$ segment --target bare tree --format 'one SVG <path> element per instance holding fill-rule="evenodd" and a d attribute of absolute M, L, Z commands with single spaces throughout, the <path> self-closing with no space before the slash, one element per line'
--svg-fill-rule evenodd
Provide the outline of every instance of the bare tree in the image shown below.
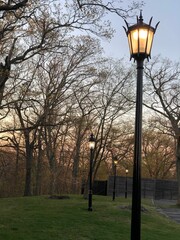
<path fill-rule="evenodd" d="M 167 59 L 161 59 L 157 56 L 150 64 L 146 65 L 145 70 L 145 75 L 147 79 L 152 84 L 147 86 L 146 92 L 148 96 L 145 106 L 153 110 L 158 114 L 169 121 L 169 125 L 167 125 L 167 129 L 173 132 L 175 138 L 177 143 L 176 148 L 176 166 L 177 170 L 178 190 L 178 204 L 180 204 L 180 148 L 179 150 L 180 145 L 179 140 L 180 142 L 180 129 L 179 125 L 180 121 L 180 86 L 179 82 L 180 76 L 180 63 L 174 63 Z"/>
<path fill-rule="evenodd" d="M 92 126 L 94 118 L 93 112 L 95 112 L 95 107 L 92 105 L 91 92 L 93 88 L 97 83 L 97 81 L 93 81 L 91 80 L 90 82 L 85 84 L 84 86 L 80 85 L 79 87 L 74 88 L 74 102 L 77 104 L 74 104 L 73 109 L 72 117 L 73 121 L 74 133 L 74 139 L 75 145 L 73 151 L 73 159 L 72 180 L 72 190 L 75 194 L 79 190 L 78 185 L 79 175 L 80 169 L 79 167 L 81 158 L 82 150 L 82 145 L 89 131 L 89 130 Z M 92 74 L 95 75 L 95 73 Z M 95 72 L 95 67 L 94 70 Z M 93 75 L 92 78 L 93 80 Z"/>
<path fill-rule="evenodd" d="M 132 17 L 132 11 L 135 9 L 139 9 L 144 4 L 143 1 L 139 2 L 133 2 L 126 8 L 121 7 L 125 1 L 118 1 L 120 0 L 114 1 L 104 1 L 100 0 L 96 1 L 95 0 L 87 1 L 77 0 L 78 5 L 81 10 L 84 11 L 82 10 L 90 11 L 89 9 L 95 8 L 97 9 L 96 11 L 102 10 L 107 11 L 112 13 L 116 13 L 119 16 L 123 18 Z"/>
<path fill-rule="evenodd" d="M 152 129 L 150 128 L 149 130 L 145 130 L 143 136 L 142 152 L 143 154 L 142 164 L 143 176 L 148 177 L 150 177 L 156 179 L 163 179 L 172 178 L 174 175 L 174 170 L 176 165 L 175 156 L 174 140 L 172 136 L 162 134 L 161 132 L 157 131 L 157 129 Z"/>
<path fill-rule="evenodd" d="M 96 114 L 97 118 L 94 122 L 92 130 L 94 129 L 97 141 L 96 146 L 94 161 L 94 179 L 96 175 L 102 161 L 104 160 L 107 153 L 107 149 L 113 144 L 111 141 L 111 136 L 113 129 L 118 127 L 122 122 L 122 118 L 133 108 L 133 104 L 129 100 L 133 95 L 133 81 L 132 83 L 133 77 L 133 72 L 131 68 L 125 68 L 122 61 L 123 60 L 115 62 L 107 62 L 104 67 L 104 70 L 100 74 L 100 84 L 98 85 L 97 92 L 95 99 L 97 100 L 93 104 L 96 106 L 97 112 Z"/>
<path fill-rule="evenodd" d="M 74 29 L 88 31 L 100 36 L 109 37 L 113 34 L 112 33 L 109 22 L 101 21 L 106 11 L 117 12 L 123 18 L 130 11 L 136 9 L 139 5 L 134 4 L 129 10 L 118 9 L 118 12 L 116 9 L 111 3 L 103 4 L 102 1 L 92 1 L 87 3 L 79 1 L 66 1 L 63 8 L 56 0 L 52 1 L 40 0 L 35 1 L 33 0 L 26 0 L 22 1 L 1 1 L 0 6 L 0 18 L 2 21 L 0 24 L 0 51 L 1 55 L 0 66 L 0 103 L 2 102 L 5 85 L 10 75 L 11 70 L 18 64 L 29 59 L 38 54 L 49 50 L 56 51 L 69 44 L 61 40 L 68 35 L 68 32 Z"/>
<path fill-rule="evenodd" d="M 31 195 L 31 173 L 34 148 L 38 137 L 38 127 L 43 125 L 47 127 L 45 133 L 49 133 L 49 142 L 53 143 L 51 140 L 52 129 L 53 125 L 58 126 L 62 123 L 62 112 L 59 113 L 59 108 L 64 109 L 62 106 L 63 101 L 68 97 L 63 94 L 70 88 L 72 83 L 78 79 L 84 80 L 84 74 L 81 70 L 80 63 L 84 61 L 83 72 L 86 68 L 86 76 L 93 74 L 93 68 L 89 68 L 85 62 L 87 55 L 81 54 L 85 52 L 93 58 L 93 51 L 94 43 L 90 37 L 84 37 L 85 40 L 77 40 L 70 44 L 70 34 L 72 39 L 72 30 L 83 30 L 100 36 L 111 37 L 112 33 L 109 22 L 101 21 L 106 11 L 114 12 L 112 6 L 104 5 L 101 1 L 97 2 L 93 1 L 86 6 L 79 5 L 78 1 L 66 1 L 64 8 L 60 8 L 58 1 L 50 1 L 40 0 L 34 1 L 30 0 L 28 1 L 1 1 L 0 6 L 1 20 L 3 20 L 0 24 L 0 51 L 1 55 L 0 64 L 0 102 L 4 112 L 3 118 L 12 112 L 14 107 L 19 120 L 19 126 L 13 130 L 18 130 L 23 132 L 25 141 L 26 151 L 26 178 L 25 195 Z M 45 85 L 44 92 L 40 92 L 37 86 L 37 71 L 41 68 L 43 72 L 42 76 L 50 77 L 47 85 L 42 79 L 41 86 Z M 91 54 L 88 49 L 82 42 L 86 40 L 91 48 Z M 56 62 L 56 56 L 59 54 L 64 56 Z M 54 149 L 49 147 L 49 157 Z M 47 60 L 49 56 L 48 62 L 42 64 L 43 58 Z M 130 10 L 137 8 L 135 5 Z M 124 18 L 124 14 L 118 14 Z M 61 65 L 64 61 L 65 66 Z M 48 159 L 55 159 L 53 157 Z"/>

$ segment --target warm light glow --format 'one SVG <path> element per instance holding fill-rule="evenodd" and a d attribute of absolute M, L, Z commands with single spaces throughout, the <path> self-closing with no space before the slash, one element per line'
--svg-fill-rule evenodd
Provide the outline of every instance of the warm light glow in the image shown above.
<path fill-rule="evenodd" d="M 126 174 L 129 172 L 127 168 L 126 170 Z"/>
<path fill-rule="evenodd" d="M 147 50 L 147 54 L 150 54 L 153 40 L 154 34 L 155 33 L 151 30 L 149 30 L 148 35 L 147 49 L 146 52 Z"/>
<path fill-rule="evenodd" d="M 133 25 L 130 26 L 127 22 L 125 19 L 125 21 L 127 28 L 124 27 L 124 29 L 128 38 L 129 47 L 130 53 L 130 59 L 133 58 L 136 60 L 144 60 L 145 58 L 149 59 L 151 56 L 151 51 L 154 35 L 158 26 L 159 22 L 157 23 L 155 27 L 153 27 L 151 26 L 152 18 L 152 16 L 148 24 L 144 23 L 143 21 L 142 10 L 140 11 L 140 15 L 137 19 L 137 23 Z"/>
<path fill-rule="evenodd" d="M 118 161 L 116 160 L 114 160 L 114 165 L 117 165 Z"/>
<path fill-rule="evenodd" d="M 150 55 L 151 48 L 153 39 L 154 32 L 150 29 L 146 28 L 139 28 L 137 29 L 131 30 L 128 35 L 128 39 L 130 48 L 130 53 L 132 54 L 136 54 L 140 53 Z"/>
<path fill-rule="evenodd" d="M 128 35 L 128 39 L 130 48 L 130 53 L 133 54 L 138 54 L 138 53 L 150 55 L 151 48 L 153 39 L 154 32 L 150 29 L 138 29 L 140 28 L 132 30 L 131 30 Z"/>
<path fill-rule="evenodd" d="M 95 145 L 95 142 L 93 141 L 89 141 L 89 147 L 90 149 L 94 149 Z"/>
<path fill-rule="evenodd" d="M 130 27 L 126 21 L 127 29 L 124 27 L 125 30 L 128 38 L 130 53 L 131 58 L 137 59 L 135 60 L 149 58 L 151 54 L 151 51 L 153 40 L 154 35 L 157 27 L 159 23 L 157 23 L 154 29 L 151 25 L 152 18 L 150 19 L 149 24 L 145 24 L 143 21 L 142 14 L 140 14 L 140 16 L 137 20 L 137 24 L 135 24 L 131 26 Z"/>
<path fill-rule="evenodd" d="M 89 147 L 90 149 L 94 149 L 95 147 L 95 139 L 93 134 L 91 134 L 89 140 Z"/>
<path fill-rule="evenodd" d="M 139 29 L 139 31 L 137 30 L 136 29 L 133 33 L 133 38 L 137 40 L 138 40 L 138 35 L 140 39 L 146 39 L 147 37 L 147 29 Z"/>

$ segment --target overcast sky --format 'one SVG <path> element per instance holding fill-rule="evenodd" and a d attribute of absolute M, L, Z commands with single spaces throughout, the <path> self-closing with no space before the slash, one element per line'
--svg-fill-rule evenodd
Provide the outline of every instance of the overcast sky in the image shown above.
<path fill-rule="evenodd" d="M 151 54 L 152 57 L 159 54 L 163 57 L 169 58 L 174 61 L 180 61 L 180 0 L 144 0 L 146 6 L 142 8 L 144 21 L 145 23 L 149 23 L 150 18 L 153 16 L 152 25 L 154 27 L 159 20 L 160 22 L 155 35 L 153 46 Z M 104 40 L 102 42 L 106 55 L 115 58 L 120 58 L 125 57 L 127 60 L 129 57 L 129 52 L 127 38 L 123 29 L 122 26 L 125 26 L 123 20 L 116 16 L 112 14 L 107 17 L 112 21 L 112 25 L 116 30 L 114 37 L 109 43 Z M 130 23 L 136 23 L 136 18 L 127 20 Z"/>

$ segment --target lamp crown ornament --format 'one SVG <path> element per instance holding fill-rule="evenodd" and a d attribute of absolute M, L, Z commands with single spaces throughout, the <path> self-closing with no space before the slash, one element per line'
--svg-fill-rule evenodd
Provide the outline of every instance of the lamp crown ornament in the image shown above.
<path fill-rule="evenodd" d="M 129 47 L 130 51 L 130 59 L 134 58 L 134 60 L 144 60 L 145 58 L 149 59 L 151 56 L 151 51 L 154 35 L 158 26 L 159 22 L 157 23 L 155 27 L 153 27 L 151 26 L 152 18 L 152 16 L 148 24 L 144 23 L 143 21 L 142 10 L 140 12 L 140 16 L 138 17 L 137 15 L 137 23 L 133 25 L 130 26 L 125 19 L 126 27 L 128 28 L 123 27 L 125 31 L 128 38 Z"/>
<path fill-rule="evenodd" d="M 143 22 L 142 10 L 140 10 L 140 14 L 139 19 L 137 15 L 137 22 L 140 21 L 138 22 Z"/>

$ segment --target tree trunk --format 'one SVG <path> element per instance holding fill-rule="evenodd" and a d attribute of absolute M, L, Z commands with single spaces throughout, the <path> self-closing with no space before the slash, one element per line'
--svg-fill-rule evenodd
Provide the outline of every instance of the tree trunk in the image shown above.
<path fill-rule="evenodd" d="M 6 81 L 8 80 L 10 72 L 10 65 L 8 57 L 5 60 L 5 64 L 3 65 L 1 61 L 0 66 L 0 106 L 1 104 L 1 103 L 3 99 L 3 95 Z"/>
<path fill-rule="evenodd" d="M 176 158 L 177 170 L 177 174 L 178 188 L 178 195 L 177 204 L 180 205 L 180 134 L 177 138 L 176 153 Z"/>
<path fill-rule="evenodd" d="M 50 181 L 49 194 L 51 195 L 56 194 L 56 190 L 55 192 L 56 186 L 56 175 L 55 171 L 57 171 L 55 169 L 51 169 Z"/>
<path fill-rule="evenodd" d="M 74 158 L 73 166 L 72 177 L 72 193 L 77 194 L 78 192 L 78 178 L 79 168 L 79 164 L 80 148 L 80 143 L 79 140 L 76 146 L 76 150 L 75 150 L 76 152 Z"/>
<path fill-rule="evenodd" d="M 54 153 L 53 154 L 51 149 L 50 153 L 51 152 L 49 159 L 50 171 L 50 179 L 49 194 L 51 195 L 55 194 L 56 185 L 57 183 L 56 184 L 57 176 L 56 178 L 57 174 L 57 168 L 56 159 Z"/>
<path fill-rule="evenodd" d="M 14 179 L 14 188 L 15 196 L 17 194 L 19 189 L 18 190 L 18 185 L 19 171 L 19 159 L 20 155 L 19 152 L 20 152 L 19 148 L 19 144 L 17 144 L 16 151 L 16 162 L 15 166 Z"/>
<path fill-rule="evenodd" d="M 26 143 L 26 172 L 25 185 L 24 196 L 31 196 L 32 194 L 31 190 L 31 186 L 32 170 L 32 164 L 33 152 L 33 148 L 31 144 L 30 145 L 28 140 Z"/>
<path fill-rule="evenodd" d="M 40 195 L 41 193 L 41 181 L 42 175 L 41 177 L 42 171 L 42 163 L 43 151 L 40 144 L 39 143 L 38 155 L 37 162 L 36 177 L 36 182 L 35 191 L 35 195 Z"/>

